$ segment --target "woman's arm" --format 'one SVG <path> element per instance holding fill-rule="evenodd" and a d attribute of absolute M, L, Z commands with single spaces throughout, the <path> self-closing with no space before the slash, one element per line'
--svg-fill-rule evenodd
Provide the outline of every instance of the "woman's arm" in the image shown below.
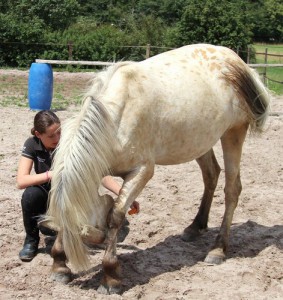
<path fill-rule="evenodd" d="M 47 182 L 50 180 L 51 176 L 50 172 L 47 172 L 39 174 L 30 174 L 33 166 L 33 160 L 23 156 L 21 156 L 19 163 L 17 175 L 17 188 L 22 189 L 23 189 L 29 186 L 35 185 L 39 185 Z"/>
<path fill-rule="evenodd" d="M 118 196 L 121 188 L 120 184 L 112 177 L 111 176 L 107 176 L 102 179 L 102 185 L 107 189 L 114 193 Z M 140 209 L 139 202 L 135 201 L 134 201 L 131 206 L 132 210 L 134 207 L 136 211 L 136 213 L 139 213 Z"/>
<path fill-rule="evenodd" d="M 121 188 L 120 184 L 111 176 L 107 176 L 102 179 L 102 182 L 101 182 L 104 187 L 118 196 Z"/>

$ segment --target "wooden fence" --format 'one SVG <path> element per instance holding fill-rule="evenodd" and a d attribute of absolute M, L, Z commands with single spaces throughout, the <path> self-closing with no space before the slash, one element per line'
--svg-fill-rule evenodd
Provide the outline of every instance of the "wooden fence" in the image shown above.
<path fill-rule="evenodd" d="M 268 57 L 274 57 L 279 58 L 280 61 L 283 60 L 283 55 L 277 54 L 268 53 L 268 48 L 265 48 L 265 52 L 256 52 L 255 55 L 263 55 L 264 57 L 264 63 L 258 64 L 252 64 L 250 63 L 251 53 L 251 48 L 248 48 L 247 59 L 247 64 L 252 67 L 255 68 L 263 68 L 263 71 L 259 74 L 263 76 L 264 83 L 266 84 L 267 79 L 268 80 L 276 83 L 283 84 L 283 81 L 280 81 L 272 79 L 268 77 L 267 76 L 267 68 L 276 67 L 283 67 L 283 64 L 271 63 L 273 64 L 268 64 Z"/>
<path fill-rule="evenodd" d="M 279 60 L 283 59 L 283 55 L 271 54 L 268 53 L 268 48 L 266 48 L 264 53 L 257 52 L 255 55 L 264 55 L 264 63 L 254 64 L 250 63 L 251 59 L 251 48 L 248 48 L 247 53 L 247 63 L 250 67 L 255 68 L 264 68 L 260 74 L 263 78 L 265 85 L 267 80 L 272 81 L 276 83 L 283 84 L 283 81 L 275 80 L 267 77 L 267 68 L 283 67 L 283 64 L 268 64 L 268 57 L 275 57 L 279 58 Z M 44 63 L 60 65 L 78 65 L 99 66 L 108 66 L 114 64 L 115 62 L 90 61 L 76 61 L 72 60 L 73 47 L 73 43 L 68 43 L 69 60 L 52 60 L 36 59 L 36 63 Z M 137 46 L 140 47 L 145 48 L 145 57 L 146 59 L 150 57 L 152 48 L 161 48 L 166 51 L 174 48 L 162 47 L 156 47 L 149 44 L 145 46 Z M 237 48 L 235 53 L 239 54 L 241 49 Z M 127 47 L 129 46 L 124 46 Z"/>

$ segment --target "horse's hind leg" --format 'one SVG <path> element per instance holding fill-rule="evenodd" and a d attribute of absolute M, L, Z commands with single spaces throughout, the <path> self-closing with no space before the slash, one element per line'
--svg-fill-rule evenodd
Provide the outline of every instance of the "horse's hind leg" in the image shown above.
<path fill-rule="evenodd" d="M 237 207 L 238 199 L 242 189 L 240 177 L 240 162 L 242 150 L 242 146 L 246 136 L 248 125 L 246 124 L 235 128 L 231 129 L 225 133 L 221 140 L 223 151 L 225 170 L 225 211 L 219 234 L 216 239 L 215 243 L 212 249 L 208 254 L 205 261 L 209 263 L 218 264 L 222 263 L 225 258 L 228 246 L 229 234 L 235 208 Z"/>
<path fill-rule="evenodd" d="M 58 232 L 58 234 L 54 244 L 51 250 L 51 255 L 53 258 L 53 263 L 51 271 L 52 275 L 52 278 L 56 281 L 64 283 L 69 283 L 72 279 L 72 275 L 71 271 L 66 265 L 66 256 L 63 247 L 62 241 L 62 237 L 60 232 Z"/>
<path fill-rule="evenodd" d="M 200 235 L 203 230 L 207 229 L 208 218 L 211 205 L 215 189 L 217 185 L 219 175 L 221 170 L 216 159 L 212 148 L 204 155 L 197 159 L 197 161 L 201 169 L 204 183 L 204 192 L 202 198 L 200 207 L 198 212 L 194 220 L 190 226 L 185 229 L 182 235 L 182 239 L 185 241 L 192 241 L 196 239 Z"/>

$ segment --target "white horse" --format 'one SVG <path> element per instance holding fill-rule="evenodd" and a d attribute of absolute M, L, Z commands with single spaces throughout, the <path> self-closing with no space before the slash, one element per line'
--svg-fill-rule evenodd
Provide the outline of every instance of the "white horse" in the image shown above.
<path fill-rule="evenodd" d="M 116 253 L 116 236 L 128 209 L 154 174 L 155 164 L 164 165 L 180 164 L 196 159 L 201 169 L 205 188 L 199 210 L 193 222 L 183 231 L 182 240 L 190 241 L 197 237 L 207 226 L 209 213 L 220 170 L 212 148 L 220 138 L 222 144 L 225 170 L 225 211 L 220 231 L 212 248 L 205 260 L 210 263 L 220 263 L 224 260 L 228 245 L 228 238 L 234 211 L 241 191 L 240 166 L 242 147 L 248 128 L 253 132 L 261 132 L 269 112 L 269 94 L 256 73 L 251 69 L 232 51 L 224 47 L 200 44 L 186 46 L 150 58 L 141 62 L 126 62 L 118 63 L 101 72 L 95 77 L 92 87 L 86 95 L 80 113 L 64 124 L 60 143 L 53 166 L 52 186 L 48 216 L 60 230 L 57 240 L 52 250 L 55 263 L 53 271 L 63 277 L 71 272 L 65 265 L 66 256 L 74 268 L 80 270 L 89 268 L 87 250 L 84 243 L 86 237 L 100 244 L 107 236 L 107 246 L 103 261 L 104 277 L 99 291 L 103 293 L 115 293 L 120 291 L 121 285 L 120 269 Z M 114 202 L 98 195 L 98 188 L 103 177 L 109 174 L 120 176 L 124 181 L 118 199 Z"/>

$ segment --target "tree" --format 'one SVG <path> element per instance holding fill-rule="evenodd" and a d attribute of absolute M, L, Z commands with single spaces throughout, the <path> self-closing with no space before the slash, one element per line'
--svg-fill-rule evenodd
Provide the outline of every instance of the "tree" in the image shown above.
<path fill-rule="evenodd" d="M 79 11 L 79 3 L 75 0 L 63 0 L 59 1 L 55 0 L 39 0 L 35 1 L 25 0 L 7 0 L 7 2 L 1 4 L 1 8 L 0 19 L 0 41 L 1 45 L 0 50 L 0 61 L 3 65 L 16 66 L 27 66 L 48 47 L 42 44 L 49 42 L 45 38 L 48 34 L 49 31 L 60 30 L 62 31 L 75 21 Z"/>
<path fill-rule="evenodd" d="M 282 0 L 222 0 L 164 0 L 160 1 L 148 0 L 10 0 L 0 1 L 0 61 L 1 65 L 22 66 L 29 64 L 37 57 L 68 59 L 67 41 L 71 40 L 74 44 L 73 58 L 95 60 L 129 59 L 140 60 L 144 57 L 145 49 L 136 46 L 152 45 L 152 56 L 164 50 L 156 47 L 175 48 L 186 44 L 199 43 L 208 43 L 222 45 L 235 49 L 239 47 L 246 51 L 248 45 L 253 42 L 252 37 L 254 33 L 255 41 L 282 41 L 283 29 L 283 5 Z"/>
<path fill-rule="evenodd" d="M 172 44 L 176 46 L 181 46 L 186 44 L 201 43 L 208 43 L 221 45 L 236 49 L 237 47 L 246 48 L 252 41 L 252 33 L 244 12 L 240 5 L 240 1 L 236 3 L 226 0 L 220 2 L 217 0 L 191 0 L 184 10 L 181 20 L 177 24 L 174 32 L 175 36 L 173 37 Z"/>
<path fill-rule="evenodd" d="M 34 15 L 39 17 L 45 24 L 47 26 L 52 30 L 59 30 L 57 29 L 63 30 L 76 21 L 77 16 L 79 15 L 79 11 L 80 7 L 77 0 L 40 0 L 31 2 L 30 0 L 22 0 L 22 4 L 28 7 L 27 14 L 31 16 Z"/>
<path fill-rule="evenodd" d="M 15 16 L 10 14 L 0 14 L 0 61 L 1 65 L 14 66 L 26 66 L 32 61 L 34 56 L 37 52 L 42 50 L 42 45 L 39 44 L 43 42 L 44 30 L 44 25 L 42 21 L 35 16 L 31 19 L 22 18 L 22 19 L 15 18 Z"/>
<path fill-rule="evenodd" d="M 183 12 L 184 8 L 191 0 L 173 0 L 175 1 L 169 0 L 158 1 L 152 0 L 138 0 L 133 9 L 138 16 L 142 15 L 147 16 L 151 15 L 153 17 L 162 19 L 164 24 L 168 26 L 172 26 L 175 22 L 179 21 Z"/>
<path fill-rule="evenodd" d="M 259 41 L 274 42 L 283 42 L 283 2 L 280 0 L 264 0 L 264 11 L 263 18 L 257 20 L 258 34 L 257 38 Z"/>

